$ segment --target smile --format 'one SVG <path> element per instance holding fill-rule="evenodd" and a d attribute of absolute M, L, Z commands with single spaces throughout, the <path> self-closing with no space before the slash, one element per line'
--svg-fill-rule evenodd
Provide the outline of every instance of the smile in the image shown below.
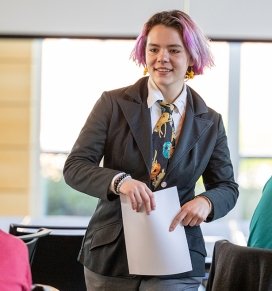
<path fill-rule="evenodd" d="M 172 69 L 162 68 L 155 68 L 154 70 L 161 72 L 169 72 L 174 71 Z"/>

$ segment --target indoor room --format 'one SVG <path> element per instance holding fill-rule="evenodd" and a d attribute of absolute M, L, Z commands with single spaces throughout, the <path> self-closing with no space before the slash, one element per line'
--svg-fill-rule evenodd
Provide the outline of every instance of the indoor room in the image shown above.
<path fill-rule="evenodd" d="M 104 92 L 128 86 L 144 76 L 144 68 L 133 61 L 131 54 L 138 36 L 146 20 L 156 12 L 176 9 L 184 11 L 197 23 L 209 40 L 215 66 L 205 69 L 204 73 L 186 81 L 186 85 L 198 93 L 204 100 L 206 104 L 220 114 L 225 127 L 235 182 L 239 185 L 239 195 L 235 207 L 217 220 L 200 223 L 207 253 L 206 262 L 206 277 L 199 290 L 205 290 L 216 241 L 225 240 L 242 247 L 247 247 L 250 233 L 250 222 L 263 193 L 264 187 L 272 175 L 272 128 L 269 119 L 272 103 L 272 94 L 270 89 L 272 60 L 271 2 L 267 0 L 254 1 L 230 0 L 217 1 L 213 0 L 126 1 L 122 0 L 113 2 L 108 0 L 94 1 L 81 0 L 37 1 L 0 0 L 0 205 L 0 229 L 11 233 L 11 224 L 25 225 L 21 235 L 26 235 L 42 228 L 51 229 L 47 236 L 60 235 L 76 238 L 76 243 L 66 242 L 75 257 L 79 252 L 84 234 L 100 199 L 74 189 L 66 183 L 63 173 L 65 163 L 81 130 L 94 106 Z M 84 286 L 70 283 L 61 288 L 62 283 L 39 276 L 39 269 L 33 272 L 34 283 L 50 285 L 60 290 L 75 291 L 86 290 Z M 195 195 L 206 192 L 201 176 L 196 182 Z M 83 268 L 74 257 L 72 261 L 83 279 Z M 102 156 L 100 168 L 104 161 Z"/>

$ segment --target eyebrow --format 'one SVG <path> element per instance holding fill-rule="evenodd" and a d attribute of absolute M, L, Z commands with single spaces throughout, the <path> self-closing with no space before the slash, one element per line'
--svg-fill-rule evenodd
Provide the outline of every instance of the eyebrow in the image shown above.
<path fill-rule="evenodd" d="M 172 45 L 167 45 L 168 48 L 178 48 L 176 47 L 181 48 L 185 48 L 181 45 L 177 44 L 170 44 Z M 149 43 L 149 44 L 146 45 L 149 46 L 159 47 L 159 45 L 153 43 Z"/>

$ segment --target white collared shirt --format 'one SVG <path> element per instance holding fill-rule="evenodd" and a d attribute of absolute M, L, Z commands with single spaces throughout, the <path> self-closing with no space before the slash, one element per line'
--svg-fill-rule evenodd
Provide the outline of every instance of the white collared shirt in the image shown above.
<path fill-rule="evenodd" d="M 156 123 L 160 117 L 161 115 L 161 109 L 159 103 L 156 101 L 160 100 L 164 100 L 164 97 L 159 89 L 152 79 L 153 78 L 149 77 L 148 84 L 148 91 L 147 104 L 149 109 L 150 107 L 151 117 L 151 123 L 152 131 L 154 128 Z M 185 111 L 185 109 L 187 98 L 187 90 L 185 82 L 183 88 L 183 89 L 179 96 L 177 97 L 173 103 L 175 106 L 172 116 L 176 135 L 177 142 L 181 131 L 181 125 L 182 127 L 181 119 Z"/>

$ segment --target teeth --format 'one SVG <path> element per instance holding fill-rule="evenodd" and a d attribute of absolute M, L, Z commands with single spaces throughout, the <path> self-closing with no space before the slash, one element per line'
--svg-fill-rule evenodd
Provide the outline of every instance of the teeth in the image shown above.
<path fill-rule="evenodd" d="M 172 70 L 166 69 L 157 69 L 157 71 L 164 72 L 170 72 Z"/>

